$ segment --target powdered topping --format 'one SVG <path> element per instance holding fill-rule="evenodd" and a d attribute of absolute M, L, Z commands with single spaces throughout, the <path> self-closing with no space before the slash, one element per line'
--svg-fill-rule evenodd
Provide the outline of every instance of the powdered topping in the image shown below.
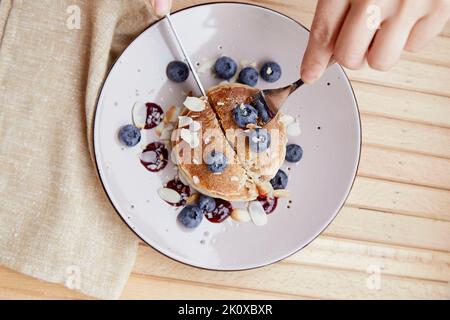
<path fill-rule="evenodd" d="M 191 148 L 195 148 L 199 146 L 200 142 L 198 135 L 198 134 L 187 129 L 183 128 L 182 130 L 181 128 L 180 135 L 181 139 L 188 143 Z"/>

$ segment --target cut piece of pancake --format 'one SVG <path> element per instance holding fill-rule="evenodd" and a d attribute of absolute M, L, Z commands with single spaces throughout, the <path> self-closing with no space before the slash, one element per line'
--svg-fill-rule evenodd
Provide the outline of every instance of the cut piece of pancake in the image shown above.
<path fill-rule="evenodd" d="M 222 129 L 226 132 L 226 136 L 233 146 L 248 175 L 252 177 L 258 185 L 264 185 L 267 187 L 267 182 L 273 178 L 283 163 L 285 158 L 287 140 L 285 126 L 280 120 L 280 113 L 264 127 L 270 133 L 271 139 L 271 146 L 266 150 L 259 153 L 254 152 L 249 148 L 247 134 L 249 130 L 241 129 L 235 122 L 233 118 L 233 109 L 243 103 L 251 104 L 251 96 L 258 92 L 258 89 L 253 88 L 246 85 L 238 84 L 227 84 L 214 87 L 209 90 L 207 94 L 212 107 L 219 118 Z"/>
<path fill-rule="evenodd" d="M 249 201 L 253 200 L 259 195 L 255 184 L 252 178 L 247 175 L 243 165 L 238 158 L 235 152 L 226 139 L 222 131 L 216 115 L 208 103 L 205 103 L 205 110 L 198 112 L 184 109 L 181 115 L 186 125 L 180 129 L 179 127 L 172 133 L 172 158 L 178 166 L 180 175 L 195 189 L 201 193 L 215 198 L 219 198 L 231 201 Z M 228 164 L 224 171 L 220 173 L 214 173 L 210 171 L 204 159 L 206 155 L 214 151 L 221 152 L 227 157 Z M 198 138 L 189 139 L 189 134 L 196 136 Z"/>

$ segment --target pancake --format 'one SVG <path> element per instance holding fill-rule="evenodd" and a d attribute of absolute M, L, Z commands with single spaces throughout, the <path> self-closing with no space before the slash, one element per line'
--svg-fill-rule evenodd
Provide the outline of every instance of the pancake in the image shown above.
<path fill-rule="evenodd" d="M 248 145 L 248 138 L 246 139 L 248 130 L 242 129 L 235 123 L 232 113 L 235 107 L 243 103 L 250 103 L 250 97 L 260 90 L 241 84 L 227 84 L 214 87 L 209 90 L 207 94 L 212 107 L 217 115 L 222 128 L 226 133 L 227 138 L 233 146 L 239 159 L 246 170 L 247 174 L 253 178 L 256 184 L 263 188 L 268 188 L 267 182 L 274 177 L 284 161 L 287 141 L 285 126 L 280 120 L 281 112 L 263 128 L 270 132 L 271 140 L 271 144 L 269 148 L 263 152 L 257 153 L 251 151 Z"/>
<path fill-rule="evenodd" d="M 247 173 L 235 152 L 226 139 L 222 131 L 216 115 L 210 105 L 207 102 L 204 110 L 199 112 L 184 109 L 180 116 L 192 123 L 182 127 L 177 126 L 172 135 L 172 159 L 178 166 L 180 176 L 195 189 L 201 193 L 216 198 L 220 198 L 229 201 L 249 201 L 253 200 L 259 195 L 255 184 L 253 180 Z M 205 156 L 213 150 L 224 153 L 229 163 L 222 173 L 214 173 L 209 170 L 207 165 L 204 160 Z M 187 129 L 193 134 L 198 136 L 198 145 L 191 142 L 188 138 L 189 143 L 186 141 Z M 183 129 L 185 135 L 183 140 L 182 135 Z"/>

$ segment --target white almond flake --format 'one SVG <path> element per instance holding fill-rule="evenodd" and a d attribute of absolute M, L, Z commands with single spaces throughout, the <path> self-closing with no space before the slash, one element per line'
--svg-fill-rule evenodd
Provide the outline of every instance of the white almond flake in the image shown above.
<path fill-rule="evenodd" d="M 251 220 L 251 218 L 249 213 L 247 210 L 239 208 L 236 208 L 232 210 L 231 217 L 233 220 L 241 222 L 247 222 Z"/>
<path fill-rule="evenodd" d="M 279 198 L 285 198 L 290 196 L 290 192 L 288 190 L 284 189 L 278 189 L 273 191 L 273 196 Z"/>
<path fill-rule="evenodd" d="M 217 102 L 217 105 L 219 106 L 223 106 L 226 104 L 223 102 Z"/>
<path fill-rule="evenodd" d="M 163 123 L 165 122 L 160 122 L 155 129 L 155 131 L 156 135 L 160 137 L 161 136 L 164 129 L 165 124 Z"/>
<path fill-rule="evenodd" d="M 133 107 L 132 111 L 132 115 L 133 123 L 136 127 L 141 129 L 145 126 L 147 118 L 147 109 L 144 103 L 140 102 L 136 102 Z"/>
<path fill-rule="evenodd" d="M 147 163 L 154 163 L 157 159 L 157 153 L 154 151 L 145 151 L 147 152 L 143 152 L 140 156 L 140 160 Z"/>
<path fill-rule="evenodd" d="M 279 121 L 281 122 L 287 127 L 291 124 L 295 122 L 295 118 L 292 116 L 290 115 L 284 114 L 280 117 Z"/>
<path fill-rule="evenodd" d="M 194 120 L 190 117 L 186 116 L 179 116 L 178 119 L 179 119 L 178 126 L 180 128 L 190 125 L 193 121 Z"/>
<path fill-rule="evenodd" d="M 194 164 L 199 165 L 200 164 L 198 160 L 195 158 L 194 157 L 193 162 Z"/>
<path fill-rule="evenodd" d="M 205 108 L 205 101 L 199 98 L 195 97 L 186 97 L 186 99 L 184 102 L 184 106 L 190 110 L 196 112 L 200 112 L 204 110 Z"/>
<path fill-rule="evenodd" d="M 193 176 L 193 182 L 196 184 L 198 184 L 200 181 L 198 176 Z"/>
<path fill-rule="evenodd" d="M 188 143 L 190 145 L 192 139 L 191 136 L 191 132 L 187 129 L 184 128 L 180 130 L 180 135 L 181 139 Z"/>
<path fill-rule="evenodd" d="M 158 194 L 160 197 L 160 198 L 169 203 L 175 204 L 181 201 L 181 196 L 179 193 L 172 189 L 168 188 L 162 188 L 158 189 Z"/>
<path fill-rule="evenodd" d="M 296 120 L 295 122 L 289 125 L 286 130 L 288 136 L 295 137 L 300 135 L 301 133 L 301 131 L 299 123 Z"/>
<path fill-rule="evenodd" d="M 165 123 L 169 123 L 174 122 L 176 121 L 178 114 L 180 110 L 175 106 L 170 106 L 166 112 L 165 114 L 164 121 Z"/>
<path fill-rule="evenodd" d="M 194 133 L 191 136 L 191 142 L 190 144 L 191 148 L 196 148 L 198 147 L 200 143 L 200 138 L 199 140 L 198 134 Z"/>
<path fill-rule="evenodd" d="M 262 205 L 259 201 L 253 201 L 249 203 L 249 208 L 248 208 L 251 219 L 255 225 L 260 226 L 267 224 L 268 220 L 267 215 Z"/>
<path fill-rule="evenodd" d="M 201 123 L 197 121 L 193 121 L 190 125 L 189 129 L 194 132 L 196 132 L 200 130 L 201 128 Z"/>
<path fill-rule="evenodd" d="M 216 175 L 220 175 L 223 173 L 221 172 L 215 172 L 212 174 Z"/>
<path fill-rule="evenodd" d="M 235 182 L 239 181 L 239 178 L 236 176 L 231 176 L 230 179 L 230 181 L 234 181 Z"/>
<path fill-rule="evenodd" d="M 172 124 L 166 124 L 163 129 L 161 133 L 160 138 L 162 140 L 170 140 L 171 138 L 172 133 L 174 128 Z"/>
<path fill-rule="evenodd" d="M 199 146 L 200 142 L 200 140 L 197 133 L 191 132 L 190 130 L 183 128 L 182 130 L 181 128 L 180 135 L 181 139 L 188 143 L 191 148 L 195 148 Z"/>

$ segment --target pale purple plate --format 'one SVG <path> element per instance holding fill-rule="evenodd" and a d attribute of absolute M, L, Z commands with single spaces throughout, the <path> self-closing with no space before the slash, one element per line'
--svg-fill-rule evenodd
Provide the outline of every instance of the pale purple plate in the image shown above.
<path fill-rule="evenodd" d="M 251 223 L 235 223 L 230 219 L 220 224 L 214 224 L 204 219 L 199 227 L 190 233 L 182 230 L 176 222 L 177 211 L 158 197 L 157 190 L 175 174 L 173 164 L 157 174 L 148 172 L 140 163 L 138 159 L 144 145 L 156 139 L 152 130 L 145 131 L 140 145 L 133 148 L 123 148 L 116 138 L 118 128 L 132 122 L 131 111 L 135 101 L 159 103 L 165 111 L 171 105 L 181 106 L 184 99 L 183 92 L 197 89 L 191 75 L 184 84 L 174 84 L 167 80 L 164 70 L 169 62 L 181 58 L 165 21 L 159 21 L 140 34 L 120 57 L 111 70 L 105 82 L 98 102 L 95 123 L 94 143 L 97 166 L 104 188 L 117 212 L 137 235 L 158 251 L 181 262 L 208 269 L 231 270 L 247 269 L 262 266 L 283 259 L 304 247 L 322 232 L 338 213 L 349 193 L 356 174 L 360 153 L 361 134 L 359 113 L 351 86 L 342 68 L 336 65 L 331 67 L 318 82 L 310 86 L 305 85 L 290 97 L 283 112 L 299 118 L 302 135 L 289 138 L 289 142 L 301 145 L 304 152 L 302 160 L 296 165 L 283 165 L 289 176 L 290 198 L 281 200 L 265 226 L 259 227 Z M 234 3 L 215 3 L 196 6 L 173 14 L 173 21 L 193 60 L 200 63 L 200 68 L 207 71 L 200 74 L 203 84 L 208 87 L 219 83 L 205 66 L 211 61 L 222 55 L 227 55 L 238 61 L 256 62 L 258 66 L 269 60 L 277 61 L 283 68 L 283 76 L 276 84 L 269 84 L 260 79 L 258 87 L 267 88 L 290 83 L 298 79 L 300 62 L 307 43 L 308 31 L 302 25 L 279 13 L 259 6 Z"/>

